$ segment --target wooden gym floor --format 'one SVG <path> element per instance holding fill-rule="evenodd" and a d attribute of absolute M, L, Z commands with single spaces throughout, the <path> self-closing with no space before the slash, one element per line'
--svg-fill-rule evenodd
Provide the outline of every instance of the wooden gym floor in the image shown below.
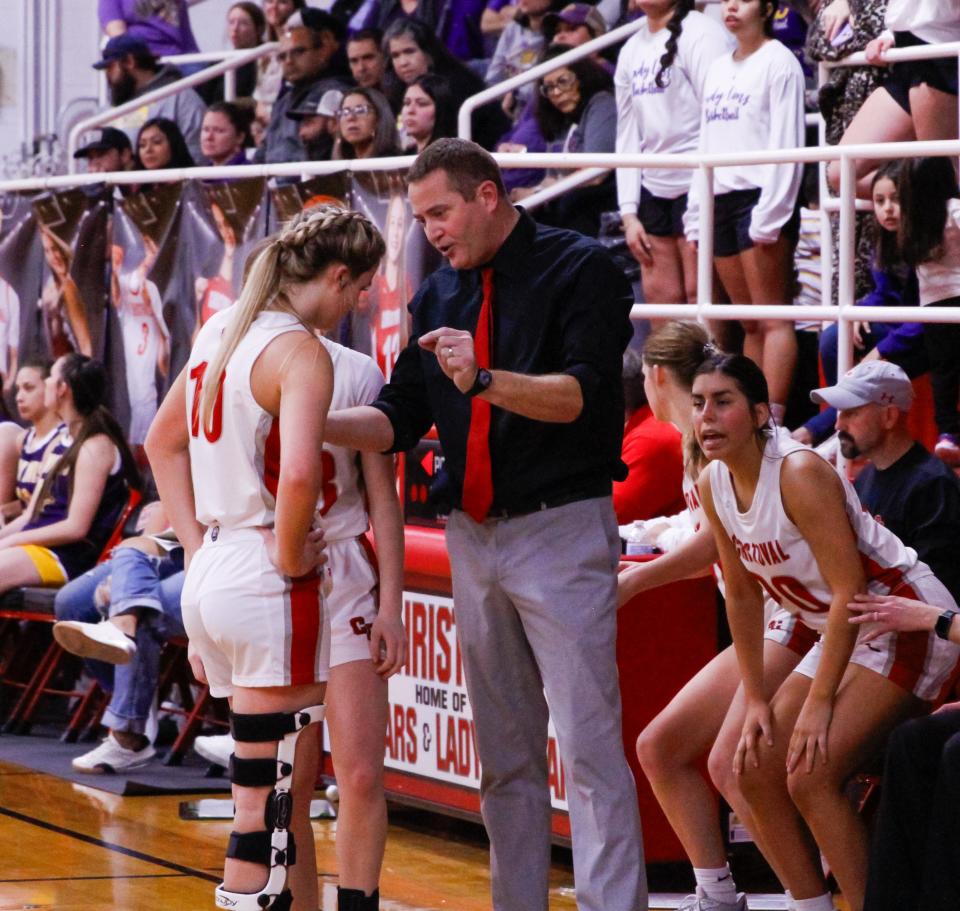
<path fill-rule="evenodd" d="M 47 911 L 199 911 L 213 907 L 213 888 L 219 882 L 223 853 L 231 826 L 229 821 L 181 821 L 177 813 L 182 796 L 123 797 L 71 783 L 0 761 L 0 911 Z M 487 850 L 478 844 L 452 837 L 449 828 L 434 835 L 425 831 L 431 818 L 415 813 L 415 825 L 390 825 L 381 884 L 383 911 L 435 911 L 489 911 Z M 335 821 L 315 821 L 318 866 L 323 884 L 323 911 L 336 908 L 334 837 Z M 567 911 L 576 907 L 570 891 L 573 882 L 571 870 L 556 867 L 552 879 L 551 910 Z"/>

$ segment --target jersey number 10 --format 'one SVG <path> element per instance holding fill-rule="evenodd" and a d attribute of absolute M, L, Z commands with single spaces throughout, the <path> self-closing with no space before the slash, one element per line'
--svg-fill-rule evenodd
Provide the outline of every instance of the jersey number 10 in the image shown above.
<path fill-rule="evenodd" d="M 191 435 L 195 438 L 199 436 L 201 422 L 200 417 L 200 403 L 204 376 L 209 362 L 202 361 L 190 370 L 189 378 L 195 382 L 191 411 Z M 219 439 L 222 433 L 223 409 L 223 386 L 225 379 L 225 370 L 221 375 L 213 410 L 212 419 L 209 427 L 204 421 L 203 432 L 208 442 L 213 443 Z"/>

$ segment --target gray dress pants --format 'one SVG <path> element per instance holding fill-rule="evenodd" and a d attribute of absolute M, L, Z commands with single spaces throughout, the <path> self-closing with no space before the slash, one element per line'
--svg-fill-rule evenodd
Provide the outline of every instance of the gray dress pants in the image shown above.
<path fill-rule="evenodd" d="M 620 551 L 618 532 L 610 497 L 577 502 L 515 518 L 476 523 L 463 512 L 453 511 L 447 529 L 457 627 L 481 764 L 481 810 L 490 839 L 493 905 L 496 911 L 544 911 L 548 906 L 551 810 L 548 789 L 547 740 L 548 707 L 556 729 L 561 757 L 565 766 L 578 908 L 584 911 L 647 911 L 647 889 L 635 785 L 624 754 L 616 657 L 616 570 Z"/>

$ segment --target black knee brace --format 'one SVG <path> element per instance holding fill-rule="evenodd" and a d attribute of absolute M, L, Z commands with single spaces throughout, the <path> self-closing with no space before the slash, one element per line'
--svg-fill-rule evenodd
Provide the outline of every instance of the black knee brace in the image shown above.
<path fill-rule="evenodd" d="M 230 766 L 231 781 L 241 787 L 273 787 L 267 799 L 263 830 L 247 833 L 231 832 L 226 857 L 261 864 L 270 870 L 267 882 L 257 893 L 239 893 L 226 890 L 222 883 L 216 890 L 216 907 L 239 911 L 288 911 L 292 902 L 290 890 L 286 888 L 287 868 L 296 862 L 296 847 L 293 835 L 289 830 L 293 807 L 292 785 L 296 746 L 300 733 L 309 725 L 323 720 L 325 705 L 315 705 L 290 713 L 241 714 L 231 713 L 231 728 L 234 739 L 239 742 L 263 742 L 278 741 L 277 757 L 245 759 L 232 755 Z"/>

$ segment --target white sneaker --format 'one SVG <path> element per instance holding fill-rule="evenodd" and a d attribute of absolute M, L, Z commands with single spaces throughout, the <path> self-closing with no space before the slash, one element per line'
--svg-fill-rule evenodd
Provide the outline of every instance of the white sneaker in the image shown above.
<path fill-rule="evenodd" d="M 745 893 L 738 893 L 736 903 L 722 902 L 707 896 L 699 885 L 695 894 L 686 897 L 677 907 L 677 911 L 748 911 Z"/>
<path fill-rule="evenodd" d="M 137 652 L 136 643 L 111 622 L 90 623 L 78 621 L 62 621 L 54 624 L 53 635 L 56 640 L 65 650 L 81 657 L 95 659 L 114 664 L 127 664 Z"/>
<path fill-rule="evenodd" d="M 111 732 L 99 746 L 87 753 L 73 759 L 71 764 L 74 770 L 78 772 L 97 774 L 122 772 L 143 766 L 155 756 L 155 748 L 149 744 L 141 750 L 132 750 L 122 747 Z"/>
<path fill-rule="evenodd" d="M 229 768 L 230 757 L 234 750 L 234 740 L 230 734 L 211 736 L 199 736 L 194 739 L 193 747 L 197 754 L 207 761 L 225 768 Z"/>

